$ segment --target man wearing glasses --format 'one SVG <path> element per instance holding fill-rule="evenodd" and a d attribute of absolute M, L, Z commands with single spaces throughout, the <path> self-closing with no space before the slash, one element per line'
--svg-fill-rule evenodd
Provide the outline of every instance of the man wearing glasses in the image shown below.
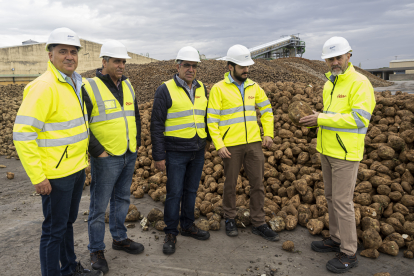
<path fill-rule="evenodd" d="M 309 127 L 318 126 L 317 149 L 320 153 L 323 176 L 325 195 L 327 201 L 329 213 L 329 229 L 330 237 L 321 241 L 312 241 L 311 248 L 317 252 L 337 252 L 335 257 L 327 262 L 326 266 L 329 271 L 336 273 L 343 273 L 359 264 L 356 256 L 357 246 L 357 237 L 353 198 L 360 160 L 362 160 L 364 152 L 364 141 L 373 109 L 376 105 L 374 91 L 370 81 L 363 75 L 357 72 L 350 61 L 352 50 L 347 40 L 342 37 L 332 37 L 323 45 L 322 57 L 325 61 L 330 71 L 326 75 L 327 79 L 323 92 L 323 100 L 324 108 L 323 113 L 316 113 L 302 118 L 299 122 Z"/>
<path fill-rule="evenodd" d="M 200 60 L 198 51 L 190 45 L 179 50 L 176 60 L 178 73 L 170 80 L 158 87 L 155 94 L 151 122 L 151 138 L 153 146 L 152 154 L 156 169 L 167 172 L 168 179 L 167 184 L 167 193 L 164 211 L 165 233 L 166 234 L 163 247 L 163 253 L 169 255 L 175 252 L 176 237 L 179 233 L 177 228 L 180 221 L 181 235 L 192 237 L 199 240 L 207 240 L 210 236 L 209 232 L 198 229 L 194 224 L 194 209 L 196 196 L 204 163 L 204 152 L 209 148 L 211 139 L 209 138 L 206 121 L 207 95 L 206 87 L 200 81 L 196 80 L 197 65 Z M 181 204 L 181 216 L 180 213 L 180 202 Z"/>

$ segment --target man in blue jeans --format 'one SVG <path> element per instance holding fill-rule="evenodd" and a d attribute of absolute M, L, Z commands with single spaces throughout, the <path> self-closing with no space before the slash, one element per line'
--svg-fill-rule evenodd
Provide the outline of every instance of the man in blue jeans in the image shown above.
<path fill-rule="evenodd" d="M 104 256 L 105 212 L 110 201 L 109 228 L 113 239 L 112 248 L 116 250 L 122 250 L 131 254 L 138 254 L 144 251 L 144 246 L 129 239 L 127 235 L 127 230 L 124 224 L 130 203 L 130 190 L 137 154 L 137 148 L 141 143 L 140 129 L 141 131 L 140 117 L 134 91 L 129 80 L 123 75 L 126 59 L 130 58 L 124 45 L 117 41 L 111 40 L 102 45 L 100 57 L 102 58 L 103 68 L 97 69 L 95 78 L 84 80 L 85 93 L 84 97 L 90 120 L 90 138 L 89 151 L 91 155 L 91 166 L 92 180 L 90 190 L 91 202 L 88 222 L 89 242 L 88 248 L 90 252 L 92 268 L 106 273 L 110 270 Z"/>
<path fill-rule="evenodd" d="M 196 80 L 197 65 L 200 61 L 198 51 L 192 47 L 188 46 L 182 48 L 178 53 L 176 60 L 178 73 L 174 75 L 172 79 L 159 86 L 155 94 L 151 122 L 151 138 L 153 146 L 152 154 L 156 169 L 163 171 L 167 170 L 167 192 L 164 210 L 164 221 L 166 225 L 164 229 L 166 235 L 163 246 L 163 253 L 169 255 L 175 252 L 176 237 L 179 233 L 177 229 L 179 222 L 181 226 L 181 235 L 192 237 L 199 240 L 207 240 L 210 236 L 209 232 L 201 230 L 194 225 L 194 209 L 196 196 L 204 163 L 204 152 L 210 145 L 206 121 L 207 97 L 206 88 L 201 82 Z M 181 202 L 181 215 L 179 215 Z"/>
<path fill-rule="evenodd" d="M 73 224 L 76 221 L 85 180 L 85 169 L 88 165 L 87 155 L 88 139 L 88 121 L 81 94 L 82 79 L 80 75 L 75 72 L 78 64 L 78 53 L 81 48 L 80 41 L 76 33 L 67 28 L 57 28 L 50 34 L 46 47 L 49 57 L 48 67 L 47 71 L 35 80 L 27 85 L 24 91 L 23 102 L 17 114 L 13 132 L 13 140 L 22 163 L 35 188 L 37 193 L 41 195 L 44 218 L 39 252 L 42 276 L 52 276 L 69 275 L 73 276 L 90 275 L 102 275 L 101 272 L 85 270 L 81 264 L 76 262 L 76 257 L 74 249 Z M 4 270 L 1 275 L 7 274 Z M 37 274 L 34 270 L 31 274 Z"/>

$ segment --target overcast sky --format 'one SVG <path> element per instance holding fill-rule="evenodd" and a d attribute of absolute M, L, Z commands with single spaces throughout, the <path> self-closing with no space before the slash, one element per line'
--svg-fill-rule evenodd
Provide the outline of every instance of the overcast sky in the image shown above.
<path fill-rule="evenodd" d="M 82 38 L 101 43 L 109 39 L 116 39 L 122 41 L 132 53 L 144 54 L 149 53 L 150 57 L 161 60 L 174 58 L 181 47 L 189 45 L 193 46 L 208 58 L 225 55 L 229 47 L 236 44 L 252 47 L 278 39 L 283 35 L 300 34 L 300 38 L 306 42 L 306 52 L 303 57 L 309 59 L 320 59 L 323 43 L 332 36 L 342 36 L 348 39 L 354 52 L 351 61 L 356 65 L 362 64 L 362 68 L 388 67 L 391 59 L 414 59 L 414 0 L 375 1 L 371 0 L 324 1 L 308 0 L 270 1 L 266 0 L 256 1 L 249 0 L 171 1 L 162 0 L 152 1 L 142 0 L 138 1 L 76 0 L 67 1 L 27 0 L 0 0 L 0 47 L 18 45 L 29 38 L 44 43 L 52 30 L 59 27 L 67 27 L 73 30 Z"/>

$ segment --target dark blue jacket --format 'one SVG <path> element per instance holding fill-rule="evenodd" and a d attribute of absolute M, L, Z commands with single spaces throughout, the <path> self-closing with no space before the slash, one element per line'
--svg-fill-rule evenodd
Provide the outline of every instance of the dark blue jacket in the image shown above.
<path fill-rule="evenodd" d="M 166 85 L 163 84 L 157 88 L 154 98 L 154 102 L 152 111 L 150 132 L 151 130 L 152 152 L 152 156 L 155 161 L 165 160 L 165 151 L 198 151 L 206 146 L 206 140 L 211 141 L 207 126 L 206 117 L 205 118 L 205 128 L 207 134 L 207 138 L 200 138 L 197 133 L 193 138 L 188 139 L 168 136 L 164 136 L 163 132 L 165 131 L 165 122 L 167 118 L 168 110 L 172 105 L 172 100 Z M 190 97 L 187 91 L 177 80 L 175 74 L 173 78 L 177 86 L 182 88 L 190 99 Z M 197 83 L 195 89 L 202 87 Z M 207 90 L 204 85 L 205 92 L 207 98 Z"/>

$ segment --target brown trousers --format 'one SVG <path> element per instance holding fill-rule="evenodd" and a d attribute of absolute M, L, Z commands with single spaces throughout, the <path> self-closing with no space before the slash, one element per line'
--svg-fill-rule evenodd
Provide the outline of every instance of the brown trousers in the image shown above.
<path fill-rule="evenodd" d="M 324 185 L 325 187 L 325 196 L 328 204 L 329 218 L 329 230 L 331 238 L 336 242 L 341 242 L 340 251 L 348 255 L 352 255 L 356 253 L 357 249 L 357 238 L 355 216 L 354 210 L 353 197 L 357 175 L 359 165 L 360 161 L 347 161 L 327 156 L 320 154 L 321 158 Z"/>
<path fill-rule="evenodd" d="M 236 216 L 236 188 L 237 180 L 242 164 L 249 179 L 250 189 L 250 214 L 252 223 L 255 228 L 265 223 L 265 213 L 263 209 L 264 205 L 264 187 L 263 183 L 264 171 L 264 162 L 265 160 L 261 145 L 261 142 L 255 142 L 253 143 L 229 147 L 227 149 L 231 154 L 231 158 L 227 158 L 223 159 L 224 167 L 224 174 L 226 178 L 224 183 L 223 204 L 224 218 L 229 219 L 234 219 Z"/>

